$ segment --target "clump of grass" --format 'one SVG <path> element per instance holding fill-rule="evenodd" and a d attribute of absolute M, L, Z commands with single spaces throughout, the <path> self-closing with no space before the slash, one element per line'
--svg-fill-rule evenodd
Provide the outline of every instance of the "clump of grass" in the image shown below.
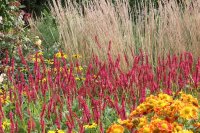
<path fill-rule="evenodd" d="M 83 55 L 87 58 L 93 52 L 97 54 L 101 57 L 105 57 L 107 53 L 109 41 L 113 42 L 112 43 L 112 55 L 116 55 L 123 52 L 128 51 L 129 47 L 132 47 L 134 42 L 132 24 L 132 18 L 129 12 L 129 6 L 127 2 L 120 2 L 118 1 L 114 4 L 110 2 L 107 2 L 103 0 L 96 0 L 81 6 L 74 3 L 67 2 L 64 9 L 60 3 L 53 2 L 52 10 L 52 14 L 55 15 L 59 28 L 59 31 L 62 37 L 62 40 L 68 53 L 79 53 Z"/>
<path fill-rule="evenodd" d="M 158 55 L 166 56 L 169 52 L 178 54 L 184 51 L 192 52 L 195 57 L 199 56 L 200 50 L 200 31 L 199 27 L 200 23 L 200 17 L 199 13 L 200 3 L 199 1 L 194 1 L 190 2 L 186 1 L 179 4 L 175 1 L 168 1 L 170 2 L 162 1 L 158 2 L 157 9 L 151 2 L 147 5 L 144 1 L 141 7 L 135 10 L 131 10 L 127 1 L 116 0 L 115 3 L 103 0 L 96 0 L 80 5 L 74 2 L 66 1 L 65 6 L 54 0 L 50 11 L 57 21 L 59 32 L 61 36 L 61 42 L 64 44 L 66 51 L 70 54 L 78 53 L 84 56 L 87 63 L 89 56 L 90 58 L 93 52 L 103 59 L 107 56 L 107 52 L 109 48 L 109 40 L 112 47 L 110 51 L 112 58 L 121 53 L 121 58 L 125 52 L 128 56 L 127 57 L 130 61 L 130 56 L 134 53 L 138 53 L 140 49 L 148 53 L 150 57 L 150 62 L 155 63 Z"/>

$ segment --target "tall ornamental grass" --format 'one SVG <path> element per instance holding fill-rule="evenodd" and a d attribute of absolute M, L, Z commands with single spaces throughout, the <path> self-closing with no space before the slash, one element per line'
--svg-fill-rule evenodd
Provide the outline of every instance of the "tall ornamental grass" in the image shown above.
<path fill-rule="evenodd" d="M 105 59 L 109 41 L 112 42 L 112 50 L 111 54 L 113 57 L 117 55 L 127 53 L 128 59 L 133 51 L 136 53 L 141 49 L 150 55 L 150 62 L 156 62 L 155 58 L 159 55 L 166 56 L 169 52 L 178 54 L 184 51 L 188 51 L 197 57 L 200 52 L 200 31 L 199 27 L 200 23 L 200 15 L 199 11 L 200 7 L 200 1 L 184 1 L 181 5 L 174 1 L 160 1 L 157 8 L 152 4 L 142 4 L 141 8 L 132 11 L 127 0 L 118 0 L 114 3 L 103 0 L 96 0 L 80 5 L 74 2 L 67 0 L 64 6 L 58 1 L 54 0 L 51 9 L 51 14 L 55 17 L 61 37 L 61 41 L 64 45 L 66 50 L 69 54 L 78 53 L 84 55 L 86 63 L 93 52 L 103 59 Z"/>

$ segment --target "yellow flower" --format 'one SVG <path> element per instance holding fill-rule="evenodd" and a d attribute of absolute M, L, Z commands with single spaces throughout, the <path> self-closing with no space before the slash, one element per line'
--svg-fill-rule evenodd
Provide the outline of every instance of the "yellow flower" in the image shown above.
<path fill-rule="evenodd" d="M 78 71 L 82 71 L 83 69 L 83 67 L 81 66 L 75 67 L 75 70 Z"/>
<path fill-rule="evenodd" d="M 62 57 L 66 59 L 67 57 L 67 55 L 63 53 L 59 52 L 58 51 L 55 55 L 55 57 L 59 58 L 63 58 Z"/>
<path fill-rule="evenodd" d="M 138 127 L 142 127 L 147 124 L 147 118 L 146 117 L 142 117 L 139 119 L 139 123 Z"/>
<path fill-rule="evenodd" d="M 139 111 L 141 113 L 146 111 L 147 109 L 147 107 L 145 103 L 140 104 L 136 109 L 138 113 Z"/>
<path fill-rule="evenodd" d="M 58 72 L 58 71 L 62 72 L 63 70 L 63 68 L 61 67 L 59 68 L 54 68 L 54 72 Z"/>
<path fill-rule="evenodd" d="M 146 133 L 150 133 L 151 131 L 152 130 L 148 127 L 144 127 L 143 132 Z"/>
<path fill-rule="evenodd" d="M 62 56 L 61 52 L 59 52 L 55 54 L 55 57 L 60 58 L 62 57 L 61 54 Z"/>
<path fill-rule="evenodd" d="M 0 89 L 0 94 L 3 94 L 5 91 L 6 90 Z"/>
<path fill-rule="evenodd" d="M 36 58 L 34 57 L 30 60 L 32 60 L 32 62 L 36 62 Z M 41 62 L 40 58 L 37 58 L 37 63 L 40 63 Z"/>
<path fill-rule="evenodd" d="M 21 67 L 20 72 L 27 72 L 27 69 L 26 68 L 22 68 Z"/>
<path fill-rule="evenodd" d="M 197 107 L 198 107 L 198 102 L 197 98 L 195 98 L 190 94 L 186 94 L 182 92 L 181 94 L 181 98 L 180 98 L 182 102 L 189 104 L 191 104 Z"/>
<path fill-rule="evenodd" d="M 44 61 L 48 64 L 54 64 L 54 61 L 51 59 L 45 59 Z"/>
<path fill-rule="evenodd" d="M 75 80 L 79 80 L 83 81 L 87 79 L 83 77 L 76 77 Z"/>
<path fill-rule="evenodd" d="M 53 130 L 49 130 L 48 133 L 55 133 L 55 131 Z"/>
<path fill-rule="evenodd" d="M 118 124 L 114 124 L 110 126 L 106 132 L 107 133 L 124 133 L 124 127 Z"/>
<path fill-rule="evenodd" d="M 6 96 L 0 95 L 0 97 L 1 103 L 6 104 L 10 103 L 10 97 L 8 96 L 4 97 Z"/>
<path fill-rule="evenodd" d="M 2 124 L 2 128 L 4 129 L 10 126 L 10 123 L 8 119 L 4 120 Z"/>
<path fill-rule="evenodd" d="M 116 121 L 121 125 L 125 126 L 126 128 L 130 129 L 134 126 L 133 122 L 134 123 L 133 121 L 132 123 L 132 121 L 128 119 L 127 120 L 123 120 L 119 119 Z M 137 123 L 136 126 L 137 126 L 139 122 L 140 121 L 136 122 L 135 123 Z"/>
<path fill-rule="evenodd" d="M 182 125 L 178 124 L 180 123 L 174 122 L 173 125 L 174 129 L 173 127 L 173 132 L 176 132 L 184 130 L 183 129 Z"/>
<path fill-rule="evenodd" d="M 92 124 L 84 125 L 83 127 L 86 129 L 96 128 L 97 126 L 97 124 L 93 122 Z"/>
<path fill-rule="evenodd" d="M 197 118 L 198 115 L 197 110 L 194 106 L 186 106 L 182 108 L 179 113 L 180 113 L 180 117 L 187 119 L 193 119 Z"/>
<path fill-rule="evenodd" d="M 134 110 L 130 113 L 129 118 L 130 119 L 132 119 L 136 114 L 137 116 L 137 111 L 135 110 Z"/>
<path fill-rule="evenodd" d="M 43 55 L 43 51 L 42 53 L 41 51 L 37 53 L 38 56 L 42 56 Z"/>
<path fill-rule="evenodd" d="M 118 119 L 117 122 L 122 125 L 128 122 L 126 121 L 128 120 L 124 120 Z"/>
<path fill-rule="evenodd" d="M 77 54 L 73 54 L 72 57 L 77 58 L 77 59 L 83 57 L 81 55 Z"/>
<path fill-rule="evenodd" d="M 76 77 L 75 80 L 80 80 L 80 78 L 78 77 Z"/>
<path fill-rule="evenodd" d="M 86 80 L 86 78 L 82 77 L 81 78 L 82 81 Z"/>
<path fill-rule="evenodd" d="M 149 125 L 145 125 L 144 127 L 139 129 L 137 133 L 152 133 L 152 131 Z"/>
<path fill-rule="evenodd" d="M 160 99 L 157 103 L 157 107 L 163 108 L 164 107 L 169 104 L 168 102 L 161 100 Z"/>
<path fill-rule="evenodd" d="M 49 130 L 48 133 L 65 133 L 65 131 L 63 130 Z"/>
<path fill-rule="evenodd" d="M 48 79 L 44 78 L 40 81 L 42 81 L 42 83 L 46 82 L 47 80 Z"/>
<path fill-rule="evenodd" d="M 166 94 L 161 93 L 161 94 L 158 95 L 158 97 L 162 100 L 168 101 L 172 101 L 174 99 L 172 97 Z"/>
<path fill-rule="evenodd" d="M 183 108 L 184 107 L 184 103 L 179 100 L 174 100 L 171 106 L 173 107 L 177 110 L 179 110 Z"/>
<path fill-rule="evenodd" d="M 177 132 L 181 131 L 183 129 L 182 126 L 176 126 L 175 128 L 174 126 L 174 131 Z"/>
<path fill-rule="evenodd" d="M 161 122 L 157 124 L 158 129 L 161 131 L 171 132 L 173 130 L 173 126 L 170 122 L 169 124 L 168 122 L 163 120 L 162 122 L 161 120 Z"/>

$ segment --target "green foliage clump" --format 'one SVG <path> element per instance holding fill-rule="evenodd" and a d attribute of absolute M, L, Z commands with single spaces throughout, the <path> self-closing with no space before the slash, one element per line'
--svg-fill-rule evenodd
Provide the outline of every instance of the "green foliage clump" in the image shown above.
<path fill-rule="evenodd" d="M 28 53 L 32 45 L 31 39 L 29 38 L 29 34 L 28 30 L 29 30 L 26 26 L 24 21 L 23 18 L 24 13 L 21 10 L 24 6 L 19 2 L 16 0 L 1 0 L 0 3 L 0 43 L 1 53 L 0 62 L 5 56 L 5 51 L 8 51 L 11 57 L 14 53 L 15 55 L 18 46 L 22 46 L 25 53 Z"/>

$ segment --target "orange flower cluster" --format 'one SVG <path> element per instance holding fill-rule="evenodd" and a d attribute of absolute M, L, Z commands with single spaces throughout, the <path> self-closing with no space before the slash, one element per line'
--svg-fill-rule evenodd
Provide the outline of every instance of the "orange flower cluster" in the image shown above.
<path fill-rule="evenodd" d="M 118 124 L 113 124 L 113 125 L 109 127 L 109 129 L 105 132 L 108 133 L 123 133 L 124 131 L 124 127 Z"/>
<path fill-rule="evenodd" d="M 138 133 L 187 133 L 200 132 L 200 117 L 199 119 L 198 115 L 200 112 L 200 106 L 199 106 L 197 98 L 194 98 L 192 95 L 181 92 L 177 95 L 178 98 L 176 99 L 169 95 L 161 93 L 156 96 L 151 95 L 147 97 L 145 101 L 139 105 L 136 109 L 132 111 L 127 120 L 118 120 L 119 126 L 121 125 L 125 129 L 125 128 L 131 131 L 133 130 L 137 132 Z M 115 133 L 109 130 L 113 129 L 113 125 L 108 129 L 109 133 Z M 120 130 L 122 131 L 117 133 L 122 133 L 125 131 L 124 130 Z"/>

